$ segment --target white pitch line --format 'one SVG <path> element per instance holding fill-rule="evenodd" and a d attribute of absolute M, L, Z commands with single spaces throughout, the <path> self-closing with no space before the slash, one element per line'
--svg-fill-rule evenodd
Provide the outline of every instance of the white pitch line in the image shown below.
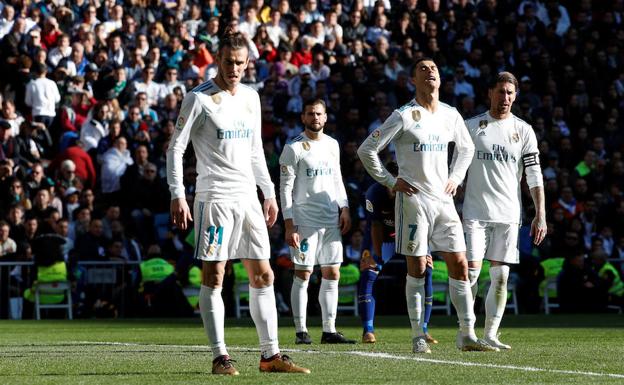
<path fill-rule="evenodd" d="M 356 356 L 385 359 L 412 361 L 423 362 L 437 364 L 500 369 L 512 370 L 528 372 L 541 372 L 559 374 L 567 374 L 596 377 L 624 378 L 624 374 L 606 373 L 584 371 L 553 369 L 525 366 L 504 365 L 494 364 L 424 358 L 417 356 L 406 356 L 383 353 L 379 353 L 359 351 L 324 351 L 293 349 L 280 349 L 285 352 L 313 354 L 331 354 L 340 355 L 344 354 Z M 98 342 L 84 341 L 74 343 L 77 345 L 129 346 L 136 347 L 145 347 L 188 348 L 210 350 L 209 346 L 203 345 L 178 345 L 156 344 L 122 343 L 124 342 Z M 233 351 L 254 352 L 259 352 L 259 349 L 239 347 L 232 347 L 228 346 L 228 349 Z M 74 344 L 73 342 L 68 344 Z"/>

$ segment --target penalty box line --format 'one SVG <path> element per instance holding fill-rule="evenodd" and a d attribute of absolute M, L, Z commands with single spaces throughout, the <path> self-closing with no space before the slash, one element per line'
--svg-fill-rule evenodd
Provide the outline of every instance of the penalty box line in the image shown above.
<path fill-rule="evenodd" d="M 358 351 L 323 351 L 296 349 L 280 349 L 281 351 L 291 353 L 316 354 L 349 355 L 372 358 L 422 362 L 434 364 L 489 368 L 528 372 L 540 372 L 558 374 L 566 374 L 595 377 L 624 378 L 624 374 L 594 372 L 573 370 L 553 369 L 525 366 L 505 365 L 464 361 L 447 360 L 419 357 L 421 356 L 408 356 L 385 353 L 381 353 Z M 84 341 L 74 343 L 77 345 L 88 345 L 119 346 L 174 348 L 184 348 L 203 349 L 210 352 L 210 347 L 204 345 L 179 345 L 157 344 L 126 343 L 120 342 L 98 342 Z M 259 349 L 240 347 L 228 347 L 229 350 L 243 352 L 259 352 Z"/>

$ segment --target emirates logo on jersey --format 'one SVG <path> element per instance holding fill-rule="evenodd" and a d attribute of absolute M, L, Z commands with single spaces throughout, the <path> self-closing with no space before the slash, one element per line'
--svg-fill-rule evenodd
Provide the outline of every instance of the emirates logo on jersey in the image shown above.
<path fill-rule="evenodd" d="M 419 110 L 413 110 L 412 113 L 412 117 L 415 122 L 416 122 L 420 121 L 421 117 L 421 114 Z"/>

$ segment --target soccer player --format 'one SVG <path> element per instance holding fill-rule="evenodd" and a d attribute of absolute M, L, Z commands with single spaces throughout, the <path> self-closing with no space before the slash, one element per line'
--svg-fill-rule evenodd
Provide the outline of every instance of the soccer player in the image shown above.
<path fill-rule="evenodd" d="M 395 254 L 395 210 L 394 203 L 396 194 L 394 190 L 375 182 L 366 192 L 365 203 L 367 222 L 367 226 L 360 263 L 361 274 L 358 293 L 358 306 L 363 328 L 362 343 L 376 343 L 376 338 L 374 331 L 374 318 L 376 301 L 373 292 L 374 284 L 384 264 L 388 262 Z M 425 273 L 425 292 L 423 330 L 426 342 L 436 344 L 439 342 L 429 335 L 428 328 L 433 299 L 432 274 L 432 258 L 428 255 L 427 265 Z M 385 166 L 395 178 L 398 174 L 398 167 L 396 162 L 391 162 Z"/>
<path fill-rule="evenodd" d="M 320 265 L 322 277 L 318 300 L 321 306 L 323 331 L 320 343 L 355 343 L 336 331 L 335 324 L 338 302 L 338 291 L 339 269 L 343 259 L 342 235 L 350 229 L 351 222 L 346 192 L 342 178 L 340 167 L 339 143 L 322 132 L 327 119 L 325 102 L 317 99 L 306 103 L 301 116 L 305 131 L 285 146 L 280 158 L 281 177 L 280 186 L 280 194 L 282 210 L 285 223 L 285 239 L 290 248 L 291 257 L 295 267 L 295 271 L 291 293 L 291 303 L 296 331 L 295 344 L 310 344 L 311 340 L 306 325 L 306 312 L 308 299 L 307 290 L 309 279 L 315 265 Z"/>
<path fill-rule="evenodd" d="M 475 316 L 465 253 L 466 249 L 461 222 L 455 208 L 453 200 L 458 184 L 462 182 L 473 155 L 474 147 L 463 120 L 457 110 L 439 101 L 440 76 L 436 65 L 432 59 L 420 58 L 412 68 L 412 80 L 416 87 L 415 99 L 394 111 L 382 125 L 371 133 L 358 149 L 359 156 L 370 175 L 380 183 L 396 191 L 395 208 L 396 252 L 407 256 L 406 298 L 412 332 L 413 352 L 418 353 L 431 353 L 430 349 L 423 332 L 422 302 L 425 289 L 426 256 L 429 248 L 444 258 L 449 270 L 449 292 L 458 316 L 463 350 L 491 351 L 496 349 L 476 337 L 474 330 Z M 394 142 L 399 170 L 397 179 L 381 164 L 378 153 L 390 143 Z M 454 142 L 458 155 L 449 175 L 448 160 L 448 142 Z"/>
<path fill-rule="evenodd" d="M 524 171 L 535 209 L 535 216 L 531 224 L 531 234 L 536 245 L 541 243 L 547 231 L 543 183 L 536 137 L 532 126 L 510 113 L 517 94 L 518 82 L 514 75 L 508 72 L 501 72 L 495 78 L 488 91 L 491 104 L 489 111 L 465 121 L 476 148 L 468 173 L 463 210 L 463 222 L 466 238 L 470 280 L 474 298 L 477 290 L 477 283 L 483 259 L 489 260 L 491 264 L 489 272 L 491 280 L 485 303 L 486 315 L 484 338 L 489 344 L 500 349 L 511 349 L 509 345 L 500 342 L 497 333 L 506 306 L 507 296 L 507 283 L 511 264 L 519 264 L 519 255 L 517 247 L 519 228 L 521 221 L 521 198 L 520 181 Z"/>
<path fill-rule="evenodd" d="M 184 230 L 192 217 L 185 196 L 183 181 L 183 155 L 190 139 L 195 152 L 198 173 L 194 206 L 196 242 L 195 257 L 202 260 L 202 284 L 199 295 L 200 310 L 213 355 L 212 374 L 238 375 L 224 343 L 224 305 L 221 295 L 226 260 L 241 258 L 249 276 L 250 312 L 259 336 L 261 352 L 260 371 L 310 373 L 308 369 L 295 365 L 289 357 L 281 354 L 278 345 L 277 313 L 273 285 L 273 273 L 269 265 L 270 249 L 267 227 L 274 224 L 278 211 L 273 184 L 270 179 L 263 151 L 260 131 L 261 125 L 259 96 L 255 91 L 239 83 L 249 62 L 247 40 L 239 33 L 228 32 L 221 38 L 216 59 L 218 70 L 216 77 L 200 85 L 187 94 L 183 101 L 167 154 L 167 177 L 172 197 L 171 212 L 173 223 Z M 264 201 L 262 209 L 256 195 L 256 184 L 262 190 Z"/>

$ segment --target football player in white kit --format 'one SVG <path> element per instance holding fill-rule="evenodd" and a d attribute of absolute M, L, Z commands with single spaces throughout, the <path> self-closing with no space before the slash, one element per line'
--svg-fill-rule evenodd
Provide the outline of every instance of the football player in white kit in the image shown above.
<path fill-rule="evenodd" d="M 486 314 L 484 340 L 500 349 L 511 349 L 509 345 L 500 342 L 497 333 L 506 306 L 508 281 L 510 265 L 519 263 L 518 236 L 521 219 L 521 197 L 520 182 L 524 171 L 535 209 L 535 217 L 531 224 L 531 234 L 536 245 L 541 243 L 547 232 L 543 183 L 536 137 L 531 126 L 510 112 L 517 93 L 518 82 L 514 75 L 508 72 L 501 72 L 494 79 L 488 93 L 491 103 L 489 111 L 465 121 L 476 148 L 468 173 L 463 210 L 463 221 L 466 237 L 469 274 L 474 298 L 477 290 L 477 283 L 483 259 L 490 260 L 491 266 L 489 273 L 491 280 L 485 303 Z"/>
<path fill-rule="evenodd" d="M 476 337 L 474 330 L 475 318 L 465 253 L 466 249 L 462 226 L 453 201 L 457 186 L 462 182 L 473 155 L 474 147 L 462 118 L 456 109 L 439 101 L 440 76 L 436 65 L 432 59 L 422 58 L 416 62 L 412 71 L 412 80 L 416 88 L 415 99 L 394 111 L 389 118 L 364 141 L 358 150 L 359 156 L 370 175 L 380 183 L 397 191 L 395 207 L 396 252 L 406 256 L 407 266 L 406 298 L 412 332 L 413 352 L 418 353 L 431 353 L 423 331 L 423 305 L 425 294 L 425 282 L 426 256 L 429 250 L 440 255 L 445 259 L 449 272 L 449 293 L 458 315 L 463 350 L 491 351 L 496 349 Z M 395 178 L 383 166 L 378 155 L 391 141 L 395 144 L 399 175 Z M 448 142 L 454 142 L 458 155 L 449 175 L 448 162 Z"/>
<path fill-rule="evenodd" d="M 260 100 L 256 91 L 239 83 L 249 62 L 247 40 L 239 33 L 228 32 L 221 38 L 216 59 L 218 70 L 216 77 L 200 85 L 187 94 L 183 101 L 167 154 L 167 178 L 172 197 L 171 212 L 173 223 L 183 229 L 187 228 L 187 222 L 194 219 L 196 239 L 195 257 L 202 260 L 202 284 L 199 296 L 200 312 L 213 354 L 212 374 L 239 375 L 232 363 L 224 342 L 224 305 L 221 294 L 226 261 L 241 258 L 249 276 L 250 312 L 259 336 L 261 353 L 260 370 L 267 372 L 289 372 L 310 373 L 308 369 L 295 365 L 289 357 L 281 354 L 278 345 L 277 315 L 273 285 L 273 273 L 269 265 L 270 249 L 267 227 L 274 224 L 278 211 L 273 184 L 270 179 L 263 151 L 261 136 Z M 183 155 L 190 140 L 196 155 L 198 173 L 193 218 L 186 200 L 183 179 Z M 260 187 L 265 199 L 262 208 L 257 198 L 256 185 Z"/>
<path fill-rule="evenodd" d="M 318 298 L 321 306 L 323 331 L 320 343 L 340 344 L 356 342 L 344 337 L 341 333 L 336 331 L 335 324 L 338 302 L 338 291 L 339 269 L 343 259 L 342 235 L 349 231 L 351 222 L 347 198 L 340 167 L 340 154 L 338 142 L 322 132 L 327 119 L 325 102 L 318 99 L 305 103 L 302 115 L 304 132 L 285 146 L 280 157 L 281 178 L 280 183 L 280 194 L 282 211 L 285 222 L 285 239 L 290 248 L 291 257 L 295 266 L 295 271 L 291 293 L 291 303 L 296 331 L 295 344 L 310 344 L 311 340 L 306 325 L 306 312 L 308 300 L 307 290 L 310 276 L 315 265 L 320 265 L 322 278 Z"/>

